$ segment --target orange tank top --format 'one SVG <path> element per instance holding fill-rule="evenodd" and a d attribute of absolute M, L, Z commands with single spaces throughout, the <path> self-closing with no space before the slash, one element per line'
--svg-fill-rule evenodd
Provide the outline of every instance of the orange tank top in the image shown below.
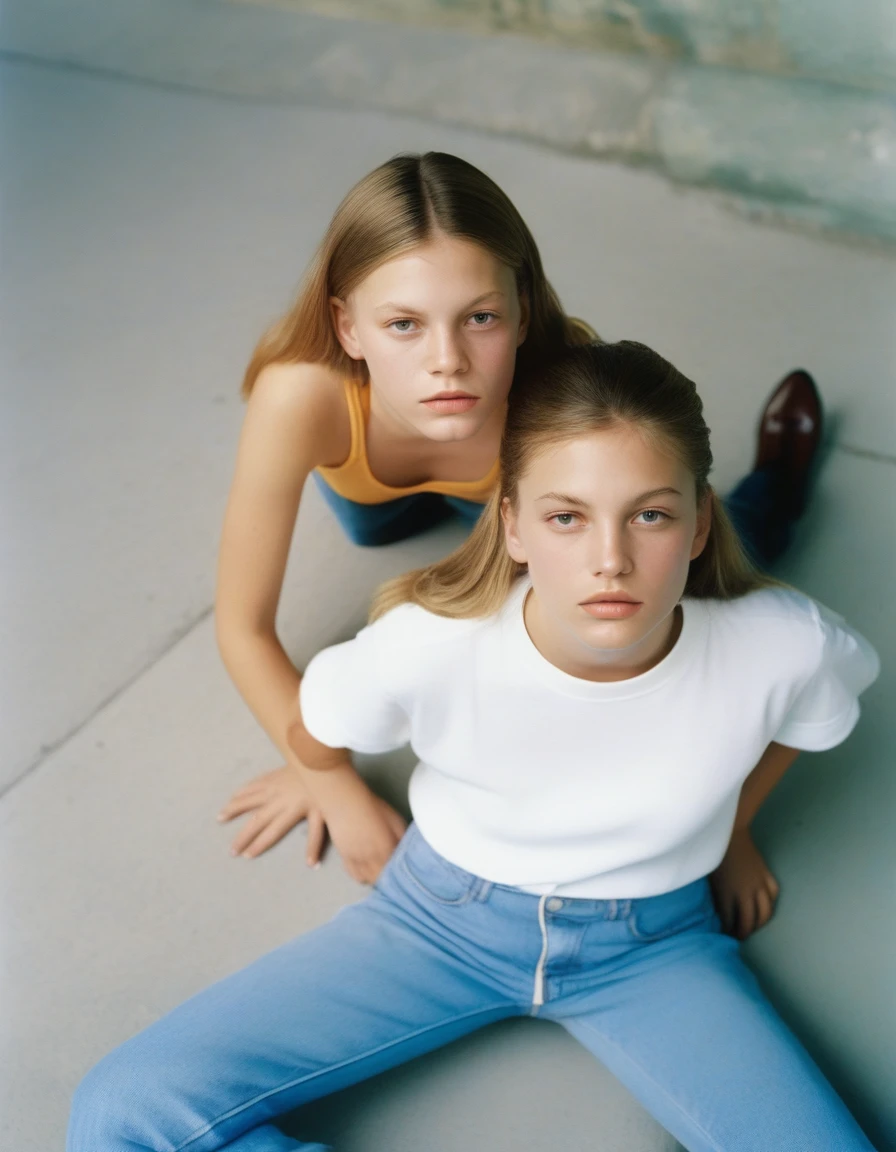
<path fill-rule="evenodd" d="M 347 459 L 337 467 L 320 467 L 315 470 L 331 489 L 344 498 L 360 504 L 374 505 L 417 493 L 436 493 L 481 503 L 486 503 L 499 481 L 499 463 L 497 458 L 486 476 L 474 481 L 460 481 L 438 480 L 400 488 L 388 486 L 380 481 L 372 474 L 367 457 L 366 432 L 370 408 L 370 390 L 367 382 L 348 378 L 344 384 L 350 419 L 351 445 Z"/>

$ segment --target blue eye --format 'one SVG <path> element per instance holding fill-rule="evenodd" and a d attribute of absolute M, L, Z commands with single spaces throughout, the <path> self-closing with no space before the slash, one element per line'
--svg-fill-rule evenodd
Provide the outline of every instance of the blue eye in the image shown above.
<path fill-rule="evenodd" d="M 639 514 L 638 519 L 643 517 L 643 523 L 652 524 L 656 524 L 670 518 L 666 513 L 656 509 L 648 509 Z"/>
<path fill-rule="evenodd" d="M 403 333 L 410 331 L 414 321 L 407 319 L 402 319 L 391 322 L 389 326 L 396 331 Z"/>
<path fill-rule="evenodd" d="M 549 519 L 561 528 L 567 528 L 572 526 L 576 519 L 575 514 L 569 513 L 559 513 L 561 514 L 556 514 Z"/>
<path fill-rule="evenodd" d="M 475 326 L 483 326 L 491 320 L 497 317 L 491 312 L 478 312 L 473 315 L 472 319 L 475 321 Z"/>

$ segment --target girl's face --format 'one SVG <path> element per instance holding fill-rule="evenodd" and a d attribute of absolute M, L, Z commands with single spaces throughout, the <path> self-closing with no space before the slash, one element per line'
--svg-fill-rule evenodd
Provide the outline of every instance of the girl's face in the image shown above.
<path fill-rule="evenodd" d="M 478 244 L 440 234 L 432 241 L 379 266 L 360 283 L 345 301 L 334 298 L 331 302 L 336 333 L 348 356 L 366 362 L 379 412 L 399 432 L 444 442 L 471 438 L 491 420 L 503 422 L 504 407 L 513 378 L 516 350 L 525 338 L 527 315 L 518 294 L 513 272 Z"/>
<path fill-rule="evenodd" d="M 683 593 L 691 560 L 702 552 L 709 532 L 710 516 L 708 498 L 698 510 L 693 476 L 679 460 L 656 447 L 631 425 L 620 425 L 550 446 L 533 458 L 519 485 L 516 510 L 505 500 L 503 511 L 507 548 L 514 560 L 527 564 L 533 587 L 525 608 L 526 624 L 534 644 L 547 659 L 569 674 L 591 680 L 618 680 L 643 673 L 664 657 L 676 640 L 679 626 L 675 609 Z"/>

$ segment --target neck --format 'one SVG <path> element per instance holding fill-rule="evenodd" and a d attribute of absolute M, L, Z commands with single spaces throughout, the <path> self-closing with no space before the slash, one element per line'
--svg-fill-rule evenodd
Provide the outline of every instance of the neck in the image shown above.
<path fill-rule="evenodd" d="M 671 651 L 680 636 L 683 620 L 683 614 L 680 605 L 648 634 L 632 646 L 620 649 L 604 650 L 589 647 L 573 636 L 566 634 L 546 620 L 534 590 L 530 589 L 524 605 L 524 622 L 531 641 L 542 656 L 562 671 L 577 678 L 594 682 L 615 682 L 633 678 L 647 672 L 661 662 Z"/>

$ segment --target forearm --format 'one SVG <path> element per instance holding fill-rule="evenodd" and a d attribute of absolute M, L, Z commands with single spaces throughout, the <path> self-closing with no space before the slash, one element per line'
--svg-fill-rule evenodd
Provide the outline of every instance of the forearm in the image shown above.
<path fill-rule="evenodd" d="M 798 750 L 773 742 L 769 746 L 743 785 L 735 818 L 734 833 L 747 830 L 764 802 L 799 754 Z"/>
<path fill-rule="evenodd" d="M 344 749 L 331 749 L 314 740 L 303 728 L 298 703 L 301 676 L 292 664 L 274 633 L 243 636 L 237 636 L 219 631 L 218 640 L 222 658 L 231 677 L 253 714 L 291 767 L 295 769 L 315 796 L 318 790 L 313 779 L 319 773 L 310 769 L 350 764 L 348 751 Z M 298 723 L 304 736 L 303 749 L 309 759 L 298 753 L 288 734 Z"/>

